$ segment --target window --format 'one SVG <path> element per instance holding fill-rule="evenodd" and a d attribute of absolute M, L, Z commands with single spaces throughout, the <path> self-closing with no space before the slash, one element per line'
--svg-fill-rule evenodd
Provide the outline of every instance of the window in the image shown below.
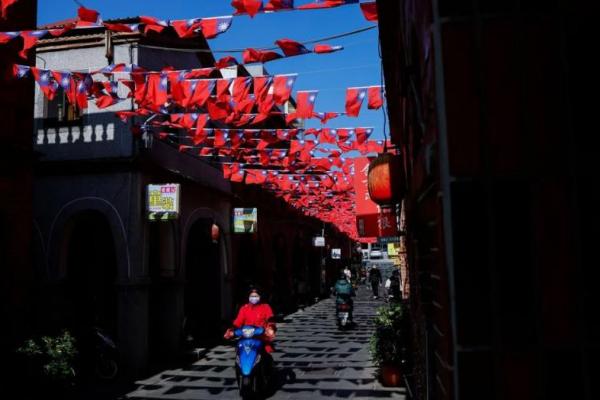
<path fill-rule="evenodd" d="M 70 103 L 63 89 L 59 87 L 53 100 L 49 100 L 44 96 L 44 108 L 45 112 L 44 114 L 46 123 L 56 125 L 68 125 L 79 124 L 82 122 L 83 110 L 80 110 L 77 106 Z"/>

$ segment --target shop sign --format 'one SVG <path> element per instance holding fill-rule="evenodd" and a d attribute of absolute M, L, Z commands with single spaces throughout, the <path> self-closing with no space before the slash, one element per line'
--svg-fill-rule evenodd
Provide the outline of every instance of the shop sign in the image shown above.
<path fill-rule="evenodd" d="M 147 216 L 150 221 L 163 221 L 175 219 L 179 217 L 180 195 L 180 184 L 149 184 L 147 187 Z"/>
<path fill-rule="evenodd" d="M 341 249 L 339 248 L 332 248 L 331 251 L 331 258 L 334 259 L 341 259 Z"/>
<path fill-rule="evenodd" d="M 393 243 L 387 243 L 387 252 L 389 257 L 394 257 L 399 255 L 399 245 L 395 244 L 397 243 L 391 242 Z"/>
<path fill-rule="evenodd" d="M 387 237 L 378 237 L 377 242 L 382 245 L 386 245 L 389 243 L 396 243 L 400 242 L 400 236 L 389 236 Z"/>
<path fill-rule="evenodd" d="M 257 208 L 234 208 L 233 212 L 234 226 L 234 233 L 257 233 Z"/>
<path fill-rule="evenodd" d="M 399 236 L 399 232 L 397 218 L 395 210 L 392 208 L 385 207 L 381 207 L 379 215 L 379 237 L 384 237 Z"/>
<path fill-rule="evenodd" d="M 313 246 L 316 247 L 324 247 L 325 245 L 325 238 L 321 236 L 319 236 L 313 238 Z"/>

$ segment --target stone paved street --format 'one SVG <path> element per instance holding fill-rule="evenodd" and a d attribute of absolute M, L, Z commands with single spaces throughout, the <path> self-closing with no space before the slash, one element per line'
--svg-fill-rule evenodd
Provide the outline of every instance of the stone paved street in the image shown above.
<path fill-rule="evenodd" d="M 335 324 L 333 299 L 328 299 L 286 317 L 285 322 L 278 325 L 275 359 L 277 372 L 277 390 L 270 399 L 311 399 L 328 398 L 363 399 L 405 399 L 405 389 L 382 387 L 375 376 L 375 369 L 370 359 L 368 345 L 373 328 L 372 320 L 376 307 L 384 303 L 371 300 L 365 287 L 360 287 L 356 301 L 354 317 L 357 327 L 347 331 L 339 331 Z M 235 379 L 233 346 L 219 346 L 212 349 L 201 359 L 188 367 L 166 371 L 140 382 L 137 390 L 126 396 L 131 399 L 239 399 Z"/>

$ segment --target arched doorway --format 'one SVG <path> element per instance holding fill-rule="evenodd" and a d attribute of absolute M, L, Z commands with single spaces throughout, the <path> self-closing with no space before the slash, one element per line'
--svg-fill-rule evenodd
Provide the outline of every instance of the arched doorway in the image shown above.
<path fill-rule="evenodd" d="M 64 294 L 65 306 L 62 317 L 62 325 L 73 333 L 77 341 L 79 353 L 84 366 L 88 364 L 95 351 L 93 342 L 92 327 L 98 327 L 104 330 L 111 338 L 116 339 L 117 329 L 117 292 L 116 288 L 117 268 L 117 263 L 114 240 L 108 220 L 103 214 L 97 211 L 83 211 L 76 215 L 65 225 L 60 262 L 65 278 Z"/>
<path fill-rule="evenodd" d="M 209 347 L 217 344 L 222 336 L 221 305 L 222 297 L 221 288 L 222 284 L 220 247 L 218 242 L 214 242 L 211 236 L 211 229 L 214 222 L 210 219 L 199 219 L 191 227 L 187 235 L 185 266 L 185 328 L 186 344 L 197 347 Z"/>

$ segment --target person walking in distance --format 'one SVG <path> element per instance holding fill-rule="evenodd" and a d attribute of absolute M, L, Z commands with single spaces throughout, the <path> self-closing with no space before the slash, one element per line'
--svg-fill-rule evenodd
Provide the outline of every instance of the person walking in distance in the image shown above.
<path fill-rule="evenodd" d="M 370 270 L 369 277 L 369 281 L 370 281 L 374 299 L 377 299 L 379 294 L 379 286 L 381 285 L 382 279 L 381 274 L 379 270 L 376 265 L 373 265 L 371 269 Z"/>
<path fill-rule="evenodd" d="M 347 265 L 343 271 L 343 275 L 344 273 L 345 277 L 350 284 L 351 282 L 352 275 L 351 271 Z"/>
<path fill-rule="evenodd" d="M 388 300 L 392 302 L 400 302 L 402 299 L 401 283 L 400 274 L 398 270 L 394 269 L 390 277 L 386 281 L 384 286 L 386 290 Z"/>

